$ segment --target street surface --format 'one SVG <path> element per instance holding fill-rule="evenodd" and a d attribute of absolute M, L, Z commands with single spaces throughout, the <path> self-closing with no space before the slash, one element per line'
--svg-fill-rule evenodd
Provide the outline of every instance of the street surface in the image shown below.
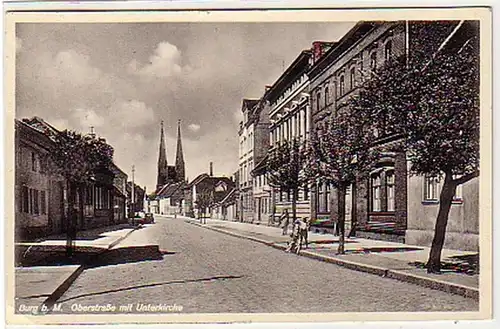
<path fill-rule="evenodd" d="M 343 268 L 338 266 L 291 254 L 251 241 L 230 236 L 186 223 L 183 219 L 176 219 L 157 216 L 155 223 L 133 233 L 121 243 L 113 253 L 98 266 L 85 270 L 59 300 L 60 313 L 217 313 L 235 312 L 243 313 L 298 312 L 373 312 L 478 311 L 478 301 L 451 294 Z M 155 244 L 164 254 L 155 253 Z"/>

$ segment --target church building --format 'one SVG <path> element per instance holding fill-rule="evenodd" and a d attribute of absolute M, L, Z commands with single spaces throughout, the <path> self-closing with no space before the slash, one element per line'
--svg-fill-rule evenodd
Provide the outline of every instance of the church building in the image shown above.
<path fill-rule="evenodd" d="M 177 140 L 177 145 L 175 165 L 168 165 L 167 160 L 163 121 L 161 121 L 160 136 L 159 156 L 158 161 L 158 170 L 156 190 L 158 192 L 164 185 L 172 183 L 185 182 L 185 166 L 184 162 L 181 138 L 180 120 L 178 121 Z"/>
<path fill-rule="evenodd" d="M 177 130 L 177 140 L 176 159 L 174 165 L 168 165 L 165 139 L 163 121 L 161 121 L 160 134 L 160 140 L 158 164 L 157 182 L 155 192 L 146 198 L 145 209 L 149 212 L 168 215 L 178 213 L 183 197 L 183 188 L 185 184 L 185 166 L 182 147 L 180 121 L 179 119 Z"/>

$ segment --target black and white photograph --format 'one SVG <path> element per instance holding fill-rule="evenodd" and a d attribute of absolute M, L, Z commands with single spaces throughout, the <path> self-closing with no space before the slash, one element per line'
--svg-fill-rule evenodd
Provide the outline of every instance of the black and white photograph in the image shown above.
<path fill-rule="evenodd" d="M 211 12 L 69 13 L 47 13 L 43 15 L 6 13 L 6 110 L 5 117 L 6 171 L 5 192 L 13 198 L 6 205 L 5 226 L 11 275 L 7 279 L 7 313 L 15 323 L 186 322 L 194 316 L 195 321 L 262 321 L 265 315 L 278 321 L 309 321 L 315 313 L 319 319 L 382 319 L 385 313 L 398 320 L 487 319 L 491 317 L 492 240 L 491 185 L 491 15 L 487 9 L 381 12 L 355 11 Z"/>

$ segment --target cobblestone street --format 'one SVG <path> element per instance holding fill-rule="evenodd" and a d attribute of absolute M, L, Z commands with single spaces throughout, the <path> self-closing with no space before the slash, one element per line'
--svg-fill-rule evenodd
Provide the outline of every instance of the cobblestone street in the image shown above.
<path fill-rule="evenodd" d="M 189 224 L 180 219 L 157 217 L 157 222 L 133 233 L 115 248 L 116 255 L 131 253 L 141 249 L 140 257 L 104 261 L 98 266 L 85 270 L 59 300 L 62 313 L 85 313 L 85 306 L 110 304 L 116 307 L 115 312 L 130 313 L 161 312 L 202 313 L 235 312 L 251 313 L 288 312 L 371 312 L 478 311 L 478 301 L 451 294 L 351 270 L 334 265 L 283 252 L 258 243 L 226 235 Z M 143 252 L 158 244 L 163 257 L 149 257 Z M 168 305 L 168 309 L 138 309 L 139 304 Z"/>

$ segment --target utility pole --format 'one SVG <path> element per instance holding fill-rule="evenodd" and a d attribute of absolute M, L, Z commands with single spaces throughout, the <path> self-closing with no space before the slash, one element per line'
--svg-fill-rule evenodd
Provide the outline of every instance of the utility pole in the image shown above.
<path fill-rule="evenodd" d="M 134 179 L 135 167 L 136 166 L 132 165 L 132 179 L 131 196 L 132 211 L 132 215 L 135 219 L 135 181 Z"/>

